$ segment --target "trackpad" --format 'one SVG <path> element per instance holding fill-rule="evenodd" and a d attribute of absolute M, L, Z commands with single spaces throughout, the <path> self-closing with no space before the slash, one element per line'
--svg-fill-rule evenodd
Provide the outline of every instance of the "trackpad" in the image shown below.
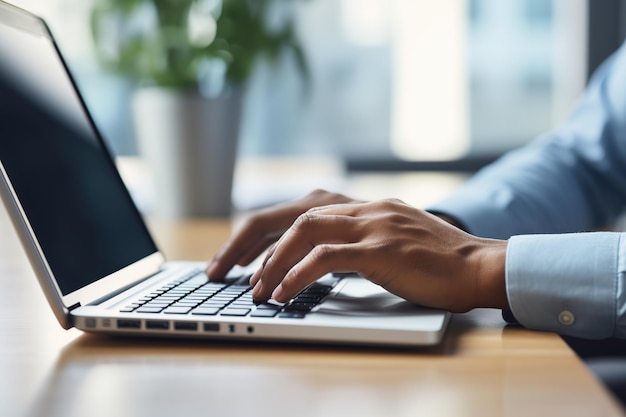
<path fill-rule="evenodd" d="M 416 306 L 399 297 L 392 294 L 381 287 L 363 278 L 349 278 L 340 283 L 339 291 L 334 293 L 319 305 L 314 311 L 321 313 L 328 313 L 346 315 L 379 315 L 382 313 L 405 313 L 411 311 L 415 312 Z"/>
<path fill-rule="evenodd" d="M 390 293 L 378 285 L 366 279 L 360 278 L 355 279 L 351 278 L 344 281 L 346 281 L 343 285 L 335 296 L 337 298 L 393 298 L 398 299 L 400 298 Z"/>

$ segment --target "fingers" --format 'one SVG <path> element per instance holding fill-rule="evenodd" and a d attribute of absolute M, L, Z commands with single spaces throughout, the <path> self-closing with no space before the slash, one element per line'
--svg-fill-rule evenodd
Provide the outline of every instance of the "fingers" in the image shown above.
<path fill-rule="evenodd" d="M 282 234 L 282 231 L 271 234 L 267 234 L 261 239 L 257 242 L 252 244 L 249 248 L 246 253 L 243 254 L 237 263 L 243 266 L 248 265 L 261 255 L 264 251 L 278 240 Z"/>
<path fill-rule="evenodd" d="M 253 274 L 249 281 L 249 282 L 251 286 L 255 286 L 261 277 L 261 274 L 269 258 L 272 256 L 276 246 L 274 243 L 269 249 L 263 262 L 261 268 L 258 269 L 255 274 Z"/>
<path fill-rule="evenodd" d="M 255 259 L 271 244 L 276 241 L 282 233 L 282 230 L 266 231 L 263 227 L 263 222 L 256 220 L 246 222 L 230 241 L 226 243 L 210 262 L 206 270 L 208 277 L 213 280 L 221 280 L 235 264 L 247 265 Z"/>
<path fill-rule="evenodd" d="M 338 268 L 337 262 L 331 260 L 335 253 L 343 253 L 343 251 L 333 251 L 330 245 L 339 244 L 341 248 L 346 244 L 358 241 L 361 235 L 356 218 L 350 216 L 321 214 L 323 211 L 311 210 L 299 217 L 293 225 L 280 239 L 273 250 L 269 252 L 259 273 L 255 274 L 250 282 L 254 286 L 253 297 L 256 302 L 263 302 L 270 298 L 275 289 L 283 282 L 280 293 L 273 295 L 280 297 L 281 302 L 287 296 L 296 293 L 307 285 L 328 272 L 337 270 L 327 268 Z M 315 269 L 310 265 L 311 259 L 318 259 L 320 263 Z M 309 275 L 303 275 L 299 273 L 301 267 L 305 267 L 304 272 Z M 289 276 L 287 283 L 283 281 Z"/>
<path fill-rule="evenodd" d="M 324 244 L 315 247 L 311 252 L 289 270 L 282 280 L 272 292 L 272 298 L 279 302 L 287 302 L 309 285 L 329 272 L 353 271 L 357 269 L 356 260 L 359 255 L 359 244 Z"/>
<path fill-rule="evenodd" d="M 221 280 L 235 264 L 247 265 L 257 258 L 268 246 L 276 241 L 282 234 L 296 219 L 300 214 L 313 207 L 354 202 L 356 201 L 340 194 L 331 193 L 321 190 L 315 190 L 303 198 L 295 201 L 289 202 L 258 212 L 247 220 L 243 226 L 225 246 L 216 254 L 207 267 L 206 272 L 211 280 Z"/>
<path fill-rule="evenodd" d="M 486 269 L 480 265 L 482 256 L 477 256 L 477 250 L 484 246 L 484 242 L 454 227 L 435 216 L 414 208 L 398 200 L 389 199 L 370 203 L 352 203 L 311 209 L 297 220 L 283 235 L 268 253 L 263 266 L 252 277 L 253 297 L 256 302 L 263 302 L 272 297 L 279 302 L 287 302 L 314 281 L 330 272 L 354 271 L 390 292 L 417 304 L 454 311 L 465 311 L 476 306 L 475 297 L 478 279 L 476 273 Z M 501 262 L 496 263 L 493 293 L 503 299 Z M 471 277 L 457 274 L 459 270 L 467 271 Z"/>
<path fill-rule="evenodd" d="M 229 242 L 216 254 L 207 267 L 206 272 L 210 279 L 221 280 L 235 264 L 247 265 L 259 256 L 268 246 L 276 241 L 302 211 L 293 204 L 285 204 L 258 213 L 247 219 Z"/>

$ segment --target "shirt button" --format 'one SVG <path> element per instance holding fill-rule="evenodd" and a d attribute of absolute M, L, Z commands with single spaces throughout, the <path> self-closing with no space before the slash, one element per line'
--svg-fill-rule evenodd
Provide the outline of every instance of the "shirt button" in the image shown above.
<path fill-rule="evenodd" d="M 573 313 L 567 310 L 563 310 L 565 311 L 560 312 L 558 316 L 558 320 L 562 325 L 569 326 L 573 324 L 575 320 L 575 317 Z"/>

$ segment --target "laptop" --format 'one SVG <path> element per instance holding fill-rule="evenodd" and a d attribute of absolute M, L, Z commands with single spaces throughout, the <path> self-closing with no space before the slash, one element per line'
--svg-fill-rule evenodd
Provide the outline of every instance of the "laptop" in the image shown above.
<path fill-rule="evenodd" d="M 417 307 L 354 274 L 329 274 L 310 286 L 288 303 L 280 304 L 271 300 L 259 306 L 253 305 L 247 280 L 251 273 L 248 269 L 234 268 L 225 283 L 209 282 L 202 262 L 180 261 L 165 262 L 118 172 L 114 161 L 93 121 L 47 26 L 40 17 L 0 1 L 0 194 L 38 280 L 53 311 L 63 327 L 108 334 L 206 338 L 214 339 L 357 345 L 416 346 L 436 344 L 441 340 L 449 320 L 449 312 Z"/>

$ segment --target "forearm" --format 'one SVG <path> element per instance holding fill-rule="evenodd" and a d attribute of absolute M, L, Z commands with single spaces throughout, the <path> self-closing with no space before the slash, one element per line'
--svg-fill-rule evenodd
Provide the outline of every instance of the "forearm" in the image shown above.
<path fill-rule="evenodd" d="M 624 180 L 626 176 L 623 167 L 613 170 L 606 167 L 592 167 L 582 162 L 577 152 L 562 145 L 542 142 L 513 153 L 481 172 L 444 200 L 426 209 L 448 215 L 469 232 L 477 236 L 504 239 L 520 234 L 563 233 L 594 229 L 605 225 L 616 217 L 626 196 Z M 613 176 L 620 177 L 614 181 Z"/>
<path fill-rule="evenodd" d="M 505 239 L 513 235 L 543 233 L 564 233 L 596 229 L 611 223 L 621 211 L 626 200 L 626 85 L 624 75 L 626 71 L 626 45 L 594 74 L 591 82 L 575 110 L 566 122 L 530 145 L 508 155 L 481 171 L 451 196 L 438 204 L 428 207 L 429 211 L 447 214 L 463 224 L 470 233 L 479 236 Z"/>

